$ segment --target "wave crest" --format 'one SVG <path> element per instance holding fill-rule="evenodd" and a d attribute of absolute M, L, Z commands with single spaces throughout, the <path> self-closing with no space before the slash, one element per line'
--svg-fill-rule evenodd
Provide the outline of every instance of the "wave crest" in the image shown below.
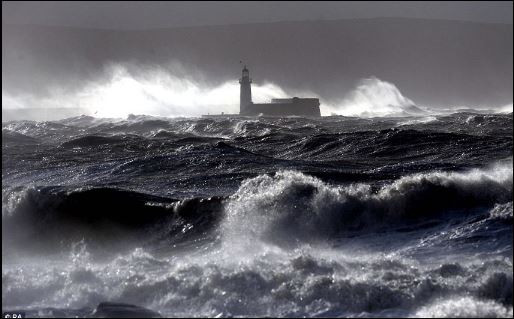
<path fill-rule="evenodd" d="M 497 203 L 503 204 L 511 201 L 512 193 L 512 163 L 493 166 L 488 169 L 476 169 L 465 172 L 435 172 L 405 176 L 389 184 L 379 187 L 374 187 L 368 184 L 353 184 L 345 186 L 332 186 L 316 178 L 294 171 L 280 171 L 273 176 L 263 175 L 244 181 L 238 191 L 232 195 L 225 208 L 224 233 L 231 242 L 247 241 L 251 244 L 256 239 L 284 243 L 325 238 L 338 235 L 345 231 L 355 231 L 392 224 L 400 225 L 432 218 L 442 218 L 452 213 L 462 213 L 481 208 L 491 208 Z"/>

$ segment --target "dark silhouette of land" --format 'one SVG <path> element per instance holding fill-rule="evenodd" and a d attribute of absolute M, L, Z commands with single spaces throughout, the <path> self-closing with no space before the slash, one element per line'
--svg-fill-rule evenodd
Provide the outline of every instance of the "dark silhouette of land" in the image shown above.
<path fill-rule="evenodd" d="M 13 94 L 24 92 L 43 94 L 53 85 L 67 90 L 80 89 L 86 80 L 94 80 L 105 75 L 104 66 L 114 62 L 138 65 L 131 72 L 137 72 L 148 65 L 169 68 L 168 61 L 178 61 L 187 70 L 200 71 L 207 85 L 216 85 L 226 81 L 235 81 L 234 75 L 240 71 L 238 61 L 244 59 L 252 69 L 258 68 L 260 80 L 273 82 L 293 93 L 312 92 L 326 101 L 338 100 L 353 88 L 359 79 L 374 76 L 393 83 L 407 96 L 420 105 L 443 106 L 497 106 L 513 102 L 513 27 L 509 24 L 492 24 L 454 21 L 392 18 L 265 23 L 219 26 L 191 27 L 137 31 L 124 31 L 62 27 L 2 25 L 2 89 Z"/>

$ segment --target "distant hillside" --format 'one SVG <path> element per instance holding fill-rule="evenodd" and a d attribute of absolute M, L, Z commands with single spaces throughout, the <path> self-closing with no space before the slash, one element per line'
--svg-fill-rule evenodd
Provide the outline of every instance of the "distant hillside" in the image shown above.
<path fill-rule="evenodd" d="M 353 88 L 359 79 L 373 75 L 397 85 L 404 94 L 419 104 L 452 105 L 502 104 L 511 103 L 513 99 L 513 25 L 450 21 L 384 18 L 372 19 L 270 23 L 146 30 L 142 31 L 123 31 L 52 27 L 2 25 L 2 89 L 15 93 L 22 91 L 43 92 L 53 85 L 75 88 L 80 87 L 84 80 L 93 79 L 100 74 L 104 65 L 112 61 L 159 65 L 164 65 L 172 59 L 203 72 L 208 82 L 215 84 L 228 80 L 236 81 L 239 74 L 239 60 L 247 61 L 252 76 L 256 82 L 270 80 L 287 89 L 308 90 L 317 93 L 326 100 L 337 99 Z"/>

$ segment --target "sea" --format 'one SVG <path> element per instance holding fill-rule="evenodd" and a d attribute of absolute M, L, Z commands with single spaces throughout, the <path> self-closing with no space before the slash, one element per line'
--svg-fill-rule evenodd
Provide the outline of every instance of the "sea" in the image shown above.
<path fill-rule="evenodd" d="M 52 121 L 11 121 L 2 123 L 2 311 L 22 312 L 28 317 L 154 316 L 173 317 L 513 317 L 513 113 L 458 112 L 439 115 L 367 118 L 338 116 L 315 118 L 289 117 L 160 117 L 133 115 L 119 119 L 81 116 Z"/>

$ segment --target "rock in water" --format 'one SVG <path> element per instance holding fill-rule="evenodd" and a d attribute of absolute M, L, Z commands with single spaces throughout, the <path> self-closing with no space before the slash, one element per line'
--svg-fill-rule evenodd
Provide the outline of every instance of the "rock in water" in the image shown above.
<path fill-rule="evenodd" d="M 134 305 L 121 303 L 107 302 L 101 302 L 93 313 L 91 317 L 100 318 L 159 318 L 162 316 L 160 314 L 151 310 L 141 307 Z"/>

